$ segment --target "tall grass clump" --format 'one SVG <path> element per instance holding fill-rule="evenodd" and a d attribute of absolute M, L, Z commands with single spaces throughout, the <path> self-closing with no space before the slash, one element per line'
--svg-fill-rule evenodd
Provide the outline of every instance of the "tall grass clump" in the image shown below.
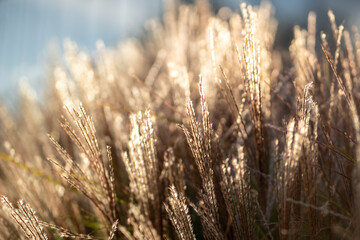
<path fill-rule="evenodd" d="M 359 120 L 360 100 L 360 34 L 355 26 L 350 30 L 338 25 L 333 13 L 329 11 L 329 24 L 333 31 L 328 33 L 316 31 L 316 13 L 309 13 L 308 29 L 294 28 L 294 37 L 288 50 L 275 50 L 274 43 L 277 25 L 271 4 L 265 2 L 255 7 L 241 3 L 240 13 L 221 11 L 215 15 L 206 1 L 197 1 L 195 5 L 168 5 L 163 22 L 151 21 L 147 24 L 147 33 L 142 40 L 130 39 L 113 48 L 106 48 L 102 42 L 98 42 L 96 54 L 89 56 L 68 39 L 64 43 L 65 54 L 62 61 L 54 63 L 49 73 L 45 97 L 37 99 L 31 88 L 21 85 L 21 98 L 15 112 L 9 113 L 5 106 L 0 106 L 0 189 L 2 205 L 0 212 L 0 239 L 293 239 L 360 239 L 360 136 Z"/>

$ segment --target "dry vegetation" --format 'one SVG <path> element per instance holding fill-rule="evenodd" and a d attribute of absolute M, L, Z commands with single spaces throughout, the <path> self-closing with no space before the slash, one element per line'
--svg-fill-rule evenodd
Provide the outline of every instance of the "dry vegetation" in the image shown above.
<path fill-rule="evenodd" d="M 65 58 L 52 67 L 45 99 L 38 100 L 29 88 L 21 86 L 21 103 L 15 113 L 9 114 L 4 106 L 0 108 L 0 159 L 0 192 L 3 196 L 0 212 L 0 239 L 242 239 L 355 239 L 360 236 L 360 131 L 359 127 L 360 95 L 360 36 L 355 27 L 349 31 L 337 25 L 333 13 L 329 12 L 332 33 L 320 33 L 316 31 L 316 14 L 309 13 L 308 30 L 294 27 L 294 38 L 288 51 L 275 51 L 273 47 L 277 24 L 273 18 L 271 5 L 265 2 L 258 7 L 241 5 L 239 14 L 222 11 L 215 16 L 205 1 L 198 1 L 195 6 L 169 6 L 162 23 L 153 21 L 148 24 L 148 33 L 143 40 L 129 40 L 110 50 L 99 41 L 97 53 L 92 57 L 78 49 L 74 42 L 65 41 Z"/>

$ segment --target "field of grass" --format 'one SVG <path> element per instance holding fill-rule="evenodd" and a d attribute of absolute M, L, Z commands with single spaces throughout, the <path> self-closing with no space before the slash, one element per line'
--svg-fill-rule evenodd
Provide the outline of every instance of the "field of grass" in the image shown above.
<path fill-rule="evenodd" d="M 359 123 L 360 99 L 360 34 L 355 26 L 350 31 L 338 24 L 333 13 L 329 10 L 329 23 L 333 32 L 325 33 L 316 29 L 316 14 L 309 13 L 307 30 L 295 25 L 293 39 L 288 50 L 274 48 L 277 22 L 273 17 L 273 8 L 268 2 L 259 6 L 241 5 L 239 13 L 222 11 L 215 15 L 206 1 L 197 1 L 196 5 L 168 5 L 162 22 L 151 21 L 147 26 L 147 32 L 142 39 L 130 39 L 113 48 L 106 48 L 102 42 L 97 42 L 97 53 L 91 56 L 79 49 L 75 43 L 68 40 L 64 42 L 65 54 L 62 60 L 51 64 L 44 98 L 38 99 L 30 88 L 24 85 L 20 86 L 21 99 L 15 111 L 9 113 L 5 106 L 0 106 L 0 192 L 2 203 L 0 211 L 0 239 L 269 239 L 360 239 L 360 127 Z"/>

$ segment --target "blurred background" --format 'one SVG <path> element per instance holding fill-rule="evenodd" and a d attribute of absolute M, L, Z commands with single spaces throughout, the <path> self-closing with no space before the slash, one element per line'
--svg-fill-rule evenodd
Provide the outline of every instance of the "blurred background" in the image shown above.
<path fill-rule="evenodd" d="M 97 40 L 102 39 L 106 46 L 116 46 L 117 43 L 125 38 L 141 35 L 144 31 L 144 23 L 151 18 L 161 18 L 163 10 L 163 0 L 0 0 L 0 96 L 4 99 L 12 99 L 16 94 L 17 85 L 20 79 L 25 79 L 34 88 L 39 89 L 46 76 L 46 63 L 48 59 L 48 50 L 57 44 L 61 55 L 63 38 L 69 38 L 77 43 L 80 48 L 91 52 L 95 50 Z M 308 12 L 312 10 L 317 13 L 317 30 L 329 31 L 330 27 L 327 15 L 329 9 L 333 10 L 338 24 L 343 24 L 348 27 L 354 24 L 360 26 L 360 0 L 273 0 L 272 3 L 275 7 L 275 15 L 279 23 L 276 47 L 282 47 L 287 48 L 292 38 L 292 30 L 294 25 L 306 26 Z M 234 11 L 239 11 L 240 2 L 247 2 L 253 4 L 259 4 L 260 0 L 247 1 L 233 0 L 209 0 L 214 10 L 218 11 L 222 6 L 227 6 Z M 188 3 L 193 1 L 184 1 Z"/>

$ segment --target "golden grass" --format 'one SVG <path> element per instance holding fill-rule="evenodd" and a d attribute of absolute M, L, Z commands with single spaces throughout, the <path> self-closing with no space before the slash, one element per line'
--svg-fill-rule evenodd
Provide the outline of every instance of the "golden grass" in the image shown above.
<path fill-rule="evenodd" d="M 294 38 L 288 50 L 273 50 L 277 23 L 273 16 L 273 8 L 268 2 L 255 7 L 242 3 L 239 13 L 234 12 L 214 14 L 206 1 L 198 1 L 195 5 L 170 5 L 164 15 L 164 22 L 149 21 L 147 36 L 141 41 L 134 39 L 121 43 L 115 48 L 107 48 L 99 41 L 96 54 L 92 56 L 78 49 L 75 43 L 68 40 L 64 42 L 66 52 L 62 62 L 54 64 L 49 78 L 46 96 L 38 100 L 27 86 L 21 86 L 22 99 L 14 114 L 9 114 L 5 107 L 0 107 L 0 159 L 0 191 L 3 206 L 0 212 L 0 239 L 260 239 L 357 239 L 360 235 L 360 154 L 359 101 L 360 35 L 355 27 L 350 31 L 336 24 L 335 15 L 330 11 L 329 16 L 332 33 L 316 32 L 316 13 L 309 13 L 307 30 L 294 26 Z"/>

